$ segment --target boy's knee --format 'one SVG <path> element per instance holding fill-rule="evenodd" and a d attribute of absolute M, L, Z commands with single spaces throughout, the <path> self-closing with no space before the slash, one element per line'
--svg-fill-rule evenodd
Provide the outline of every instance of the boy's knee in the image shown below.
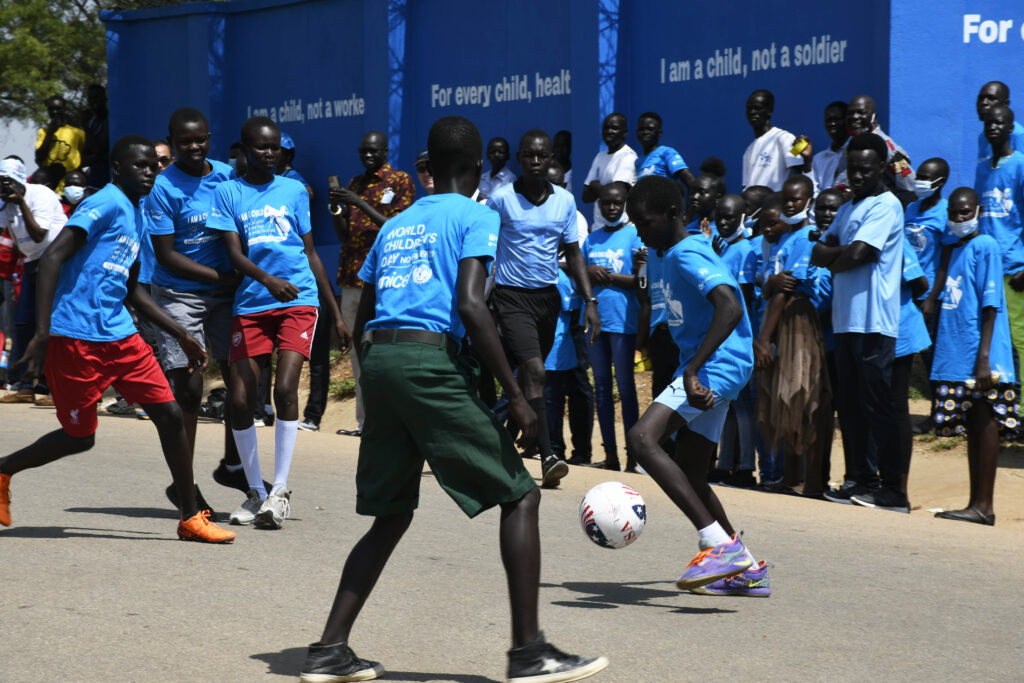
<path fill-rule="evenodd" d="M 297 404 L 297 390 L 294 390 L 289 387 L 283 387 L 275 385 L 273 393 L 274 402 L 279 412 L 285 408 Z"/>
<path fill-rule="evenodd" d="M 168 402 L 143 406 L 147 414 L 157 427 L 160 428 L 182 424 L 183 420 L 182 410 L 177 401 L 170 401 Z"/>
<path fill-rule="evenodd" d="M 70 453 L 79 453 L 87 451 L 94 447 L 95 443 L 95 433 L 84 436 L 73 436 L 67 433 L 67 437 Z"/>

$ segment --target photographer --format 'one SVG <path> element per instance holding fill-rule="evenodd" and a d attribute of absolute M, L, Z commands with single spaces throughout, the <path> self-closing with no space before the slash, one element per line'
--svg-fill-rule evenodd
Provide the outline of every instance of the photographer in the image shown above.
<path fill-rule="evenodd" d="M 11 355 L 13 361 L 20 359 L 36 328 L 35 290 L 39 258 L 63 227 L 67 219 L 57 194 L 44 185 L 27 184 L 27 172 L 22 161 L 8 158 L 0 162 L 0 198 L 4 203 L 0 216 L 0 227 L 8 227 L 19 251 L 25 256 L 24 277 L 16 308 L 14 343 Z M 33 403 L 32 377 L 23 378 L 19 384 L 21 369 L 12 368 L 10 382 L 17 385 L 17 391 L 0 399 L 4 403 Z M 36 379 L 45 386 L 45 381 L 41 374 Z"/>

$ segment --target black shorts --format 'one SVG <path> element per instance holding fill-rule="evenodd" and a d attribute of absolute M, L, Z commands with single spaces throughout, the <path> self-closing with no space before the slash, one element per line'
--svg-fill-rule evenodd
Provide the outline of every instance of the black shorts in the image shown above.
<path fill-rule="evenodd" d="M 536 289 L 528 289 L 510 286 L 496 285 L 492 300 L 506 352 L 514 362 L 520 365 L 532 358 L 538 358 L 543 362 L 553 345 L 557 320 L 561 309 L 561 298 L 555 285 Z"/>

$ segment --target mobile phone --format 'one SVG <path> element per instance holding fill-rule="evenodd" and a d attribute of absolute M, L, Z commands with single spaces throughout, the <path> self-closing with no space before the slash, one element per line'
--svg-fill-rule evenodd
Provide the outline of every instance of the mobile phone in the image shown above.
<path fill-rule="evenodd" d="M 329 175 L 327 179 L 328 183 L 330 189 L 340 189 L 341 187 L 338 175 Z"/>

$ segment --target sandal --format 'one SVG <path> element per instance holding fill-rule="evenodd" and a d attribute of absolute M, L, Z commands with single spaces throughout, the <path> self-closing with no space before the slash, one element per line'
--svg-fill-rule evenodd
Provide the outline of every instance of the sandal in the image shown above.
<path fill-rule="evenodd" d="M 936 513 L 934 517 L 991 526 L 995 525 L 995 514 L 986 515 L 972 505 L 967 508 L 962 510 L 949 510 Z"/>

